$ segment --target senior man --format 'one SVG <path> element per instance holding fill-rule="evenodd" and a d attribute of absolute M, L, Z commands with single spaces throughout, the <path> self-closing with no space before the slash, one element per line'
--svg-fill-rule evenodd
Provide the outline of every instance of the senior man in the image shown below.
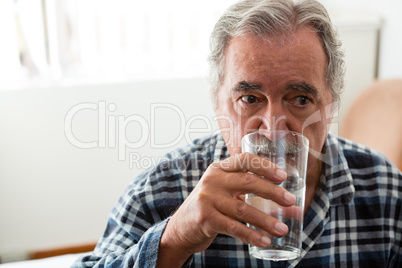
<path fill-rule="evenodd" d="M 402 175 L 386 159 L 370 149 L 328 134 L 328 127 L 343 85 L 343 55 L 338 38 L 325 9 L 317 1 L 265 0 L 248 0 L 239 2 L 228 9 L 217 23 L 211 36 L 211 86 L 220 133 L 196 141 L 167 155 L 160 164 L 142 173 L 131 183 L 111 213 L 106 230 L 93 253 L 77 261 L 73 267 L 319 267 L 402 267 L 401 235 L 402 231 L 401 185 Z M 305 134 L 310 141 L 302 250 L 301 257 L 291 261 L 271 262 L 249 257 L 248 244 L 262 247 L 270 245 L 270 238 L 264 233 L 247 227 L 244 223 L 249 223 L 274 236 L 283 236 L 288 230 L 285 224 L 246 204 L 242 195 L 250 192 L 272 200 L 283 206 L 293 206 L 295 197 L 271 182 L 285 181 L 286 175 L 279 167 L 267 168 L 267 160 L 240 152 L 240 141 L 242 136 L 256 129 L 287 129 Z"/>

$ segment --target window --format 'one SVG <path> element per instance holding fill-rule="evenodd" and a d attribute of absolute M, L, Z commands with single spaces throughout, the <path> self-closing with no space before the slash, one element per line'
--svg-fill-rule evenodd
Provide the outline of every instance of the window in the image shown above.
<path fill-rule="evenodd" d="M 233 0 L 220 1 L 210 0 L 197 1 L 189 0 L 174 0 L 170 1 L 160 0 L 149 1 L 129 0 L 1 0 L 0 4 L 0 32 L 2 39 L 0 46 L 0 74 L 0 86 L 39 82 L 74 83 L 82 81 L 113 81 L 204 76 L 207 71 L 208 39 L 214 24 L 222 12 Z"/>

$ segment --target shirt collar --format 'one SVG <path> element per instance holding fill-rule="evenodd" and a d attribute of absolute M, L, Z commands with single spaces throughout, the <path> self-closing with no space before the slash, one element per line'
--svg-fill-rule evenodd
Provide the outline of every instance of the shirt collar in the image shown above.
<path fill-rule="evenodd" d="M 213 159 L 213 162 L 218 162 L 227 158 L 230 156 L 225 142 L 223 137 L 221 133 L 219 132 L 216 136 L 216 142 Z"/>
<path fill-rule="evenodd" d="M 324 169 L 320 181 L 320 187 L 323 193 L 327 194 L 331 206 L 349 203 L 353 198 L 355 191 L 353 184 L 353 179 L 345 156 L 343 152 L 342 146 L 339 142 L 339 139 L 335 136 L 329 133 L 324 148 L 324 152 L 321 159 L 324 163 Z"/>

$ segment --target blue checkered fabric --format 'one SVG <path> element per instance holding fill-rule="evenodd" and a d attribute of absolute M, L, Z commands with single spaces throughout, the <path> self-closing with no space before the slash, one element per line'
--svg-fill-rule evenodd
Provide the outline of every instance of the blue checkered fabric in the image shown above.
<path fill-rule="evenodd" d="M 325 165 L 316 194 L 305 215 L 301 257 L 295 260 L 274 262 L 260 260 L 249 256 L 247 245 L 236 239 L 219 234 L 207 250 L 193 255 L 186 265 L 190 267 L 367 267 L 383 268 L 388 267 L 402 267 L 402 206 L 402 175 L 398 169 L 377 152 L 368 148 L 329 134 L 325 146 L 325 154 L 322 159 Z M 197 140 L 192 144 L 166 155 L 157 166 L 142 173 L 129 186 L 112 211 L 104 234 L 92 255 L 83 257 L 76 261 L 72 267 L 155 267 L 156 263 L 160 238 L 170 216 L 192 191 L 208 166 L 212 163 L 228 157 L 228 151 L 221 135 L 217 134 L 208 138 Z"/>

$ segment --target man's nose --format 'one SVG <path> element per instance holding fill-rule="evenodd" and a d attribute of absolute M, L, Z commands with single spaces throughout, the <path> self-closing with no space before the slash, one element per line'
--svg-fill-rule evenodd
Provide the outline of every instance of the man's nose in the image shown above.
<path fill-rule="evenodd" d="M 288 130 L 287 121 L 286 111 L 282 104 L 280 103 L 274 103 L 270 105 L 263 111 L 262 119 L 262 123 L 260 127 L 260 129 L 266 129 L 270 130 L 274 129 L 283 130 Z"/>

